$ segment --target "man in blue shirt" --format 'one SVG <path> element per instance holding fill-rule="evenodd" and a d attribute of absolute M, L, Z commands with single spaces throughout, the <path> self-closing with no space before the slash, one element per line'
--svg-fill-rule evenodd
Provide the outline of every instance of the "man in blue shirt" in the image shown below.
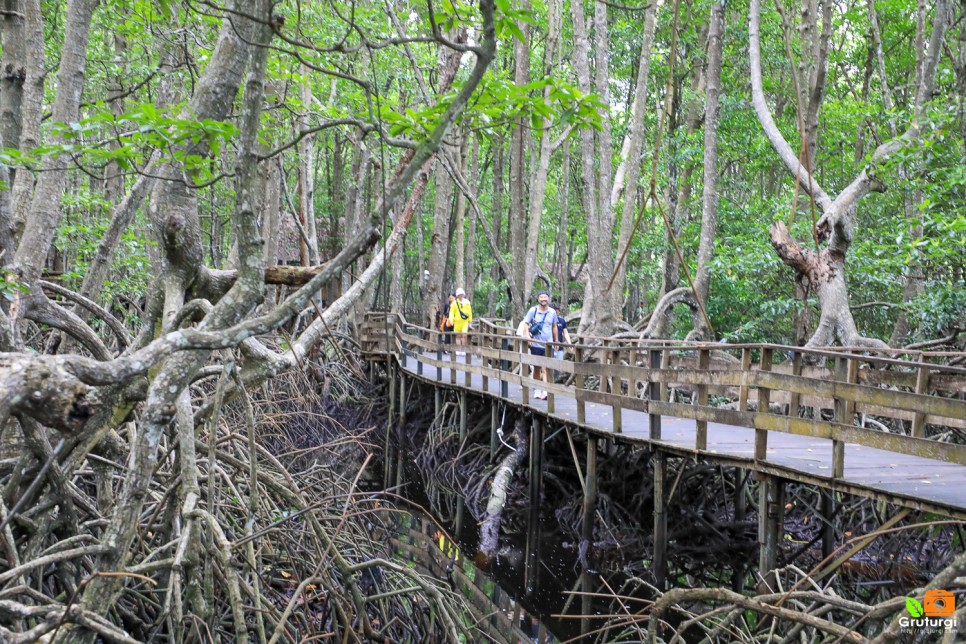
<path fill-rule="evenodd" d="M 547 342 L 558 342 L 557 314 L 554 309 L 550 308 L 550 297 L 546 291 L 540 291 L 537 296 L 538 306 L 531 307 L 524 319 L 527 338 L 543 342 L 530 342 L 530 354 L 538 356 L 547 356 Z M 545 384 L 548 380 L 547 369 L 540 367 L 534 367 L 534 379 L 541 379 Z M 547 391 L 537 389 L 534 394 L 535 399 L 547 400 Z"/>

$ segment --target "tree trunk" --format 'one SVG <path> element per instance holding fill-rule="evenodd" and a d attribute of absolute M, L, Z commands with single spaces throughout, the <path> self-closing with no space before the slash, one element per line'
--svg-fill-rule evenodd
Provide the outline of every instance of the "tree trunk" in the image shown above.
<path fill-rule="evenodd" d="M 557 282 L 560 294 L 560 303 L 565 312 L 569 311 L 570 283 L 570 277 L 572 254 L 568 251 L 567 242 L 569 235 L 569 218 L 568 214 L 569 206 L 570 166 L 570 143 L 568 138 L 563 142 L 560 194 L 560 216 L 556 242 L 558 249 Z"/>
<path fill-rule="evenodd" d="M 435 199 L 433 225 L 430 242 L 428 269 L 429 274 L 424 303 L 425 318 L 423 323 L 432 328 L 435 324 L 437 313 L 443 310 L 443 303 L 445 299 L 444 286 L 452 286 L 452 276 L 447 281 L 445 273 L 450 239 L 450 231 L 453 215 L 453 181 L 441 163 L 437 163 L 435 174 Z M 444 154 L 448 151 L 443 149 Z"/>
<path fill-rule="evenodd" d="M 702 204 L 702 218 L 697 267 L 694 281 L 698 310 L 693 319 L 693 339 L 713 341 L 707 307 L 710 279 L 710 266 L 713 255 L 717 219 L 718 141 L 718 119 L 721 78 L 723 32 L 725 27 L 724 6 L 723 0 L 717 0 L 712 4 L 708 43 L 708 58 L 704 136 L 704 162 Z"/>
<path fill-rule="evenodd" d="M 455 252 L 454 271 L 454 286 L 466 289 L 466 226 L 465 222 L 466 212 L 466 196 L 462 191 L 458 191 L 456 197 L 456 206 L 454 220 L 454 248 Z M 470 134 L 461 133 L 461 142 L 459 148 L 459 164 L 460 172 L 463 177 L 467 176 L 469 145 Z"/>
<path fill-rule="evenodd" d="M 28 152 L 41 144 L 41 121 L 43 114 L 43 102 L 45 79 L 44 31 L 40 0 L 24 0 L 23 6 L 24 24 L 23 32 L 26 51 L 22 65 L 25 77 L 23 83 L 19 106 L 20 132 L 19 141 L 3 142 L 7 146 L 16 147 L 23 152 Z M 11 195 L 13 214 L 13 246 L 18 244 L 23 233 L 34 190 L 35 174 L 22 171 L 14 174 Z M 3 41 L 6 48 L 6 34 Z"/>
<path fill-rule="evenodd" d="M 344 237 L 348 239 L 356 228 L 356 222 L 361 216 L 363 204 L 363 192 L 366 170 L 369 160 L 368 150 L 362 141 L 353 141 L 354 147 L 350 169 L 350 178 L 345 200 L 344 215 L 341 226 Z M 345 273 L 342 277 L 341 292 L 346 292 L 351 285 L 352 281 L 351 275 Z"/>
<path fill-rule="evenodd" d="M 529 207 L 529 218 L 526 241 L 526 251 L 523 257 L 525 263 L 521 299 L 525 307 L 531 300 L 540 257 L 540 245 L 539 241 L 552 148 L 551 136 L 552 120 L 547 119 L 542 122 L 535 160 Z M 550 78 L 559 58 L 560 36 L 562 25 L 562 0 L 551 0 L 548 4 L 549 13 L 548 22 L 548 35 L 544 47 L 544 56 L 542 78 Z M 551 88 L 548 84 L 543 90 L 543 101 L 549 104 L 551 97 Z M 524 313 L 522 308 L 519 312 L 521 319 Z"/>
<path fill-rule="evenodd" d="M 493 231 L 497 248 L 502 249 L 503 240 L 502 236 L 504 199 L 504 179 L 505 159 L 503 146 L 505 138 L 498 132 L 491 141 L 490 146 L 493 151 L 493 175 L 492 204 L 491 209 L 493 220 Z M 501 271 L 498 263 L 494 262 L 491 268 L 491 278 L 492 286 L 490 290 L 487 306 L 487 312 L 490 317 L 497 317 L 496 304 L 498 292 L 500 287 Z M 503 276 L 508 280 L 512 279 L 511 275 Z"/>
<path fill-rule="evenodd" d="M 509 181 L 510 205 L 508 222 L 509 226 L 510 252 L 514 260 L 511 265 L 512 275 L 508 276 L 511 298 L 511 318 L 516 321 L 523 318 L 526 308 L 525 293 L 530 289 L 525 285 L 527 262 L 527 219 L 525 175 L 527 142 L 530 130 L 527 116 L 522 114 L 515 117 L 510 137 Z M 519 25 L 524 37 L 513 39 L 514 84 L 521 89 L 529 82 L 529 24 L 521 21 Z M 523 7 L 529 9 L 529 1 Z"/>
<path fill-rule="evenodd" d="M 595 138 L 595 132 L 588 127 L 581 130 L 581 149 L 584 208 L 587 222 L 588 272 L 580 324 L 577 332 L 582 334 L 609 335 L 613 330 L 616 320 L 616 298 L 609 293 L 608 286 L 614 270 L 613 249 L 613 212 L 610 199 L 612 184 L 610 113 L 605 109 L 601 112 L 602 132 Z M 586 93 L 596 92 L 605 106 L 609 105 L 607 4 L 596 2 L 594 20 L 595 77 L 593 91 L 591 87 L 589 56 L 589 46 L 582 6 L 572 4 L 574 38 L 574 65 L 580 90 Z M 597 157 L 601 160 L 599 169 L 595 167 Z"/>
<path fill-rule="evenodd" d="M 65 159 L 50 154 L 42 161 L 42 168 L 27 217 L 23 234 L 13 260 L 21 269 L 24 282 L 33 283 L 41 274 L 62 213 L 60 203 L 63 192 L 67 184 L 67 173 L 63 166 Z M 57 74 L 57 89 L 52 112 L 52 120 L 57 123 L 71 124 L 79 120 L 81 94 L 83 90 L 92 15 L 98 0 L 73 0 L 68 4 L 64 45 Z M 52 137 L 49 143 L 55 145 L 66 142 L 62 133 Z"/>
<path fill-rule="evenodd" d="M 4 13 L 0 17 L 0 36 L 2 40 L 2 54 L 0 58 L 0 146 L 19 149 L 21 132 L 21 110 L 24 83 L 27 75 L 25 19 L 18 0 L 3 0 Z M 15 249 L 15 232 L 13 204 L 9 189 L 15 182 L 17 170 L 4 166 L 0 170 L 0 180 L 8 187 L 0 192 L 0 265 L 6 264 L 13 256 Z"/>
<path fill-rule="evenodd" d="M 495 557 L 499 544 L 500 528 L 503 510 L 506 504 L 509 486 L 515 473 L 527 460 L 529 439 L 525 421 L 521 418 L 516 420 L 511 438 L 514 448 L 503 460 L 497 469 L 492 482 L 490 496 L 486 507 L 485 516 L 480 525 L 480 545 L 479 550 L 485 562 L 491 560 Z"/>
<path fill-rule="evenodd" d="M 920 138 L 918 122 L 925 98 L 932 94 L 938 62 L 947 24 L 947 3 L 941 0 L 937 6 L 923 68 L 923 81 L 917 94 L 916 113 L 908 130 L 902 136 L 877 146 L 869 164 L 833 201 L 798 159 L 777 127 L 769 111 L 763 92 L 760 53 L 760 15 L 759 0 L 751 0 L 749 16 L 750 64 L 753 104 L 764 131 L 789 171 L 797 177 L 802 187 L 822 209 L 823 214 L 815 229 L 819 242 L 828 240 L 828 246 L 817 253 L 805 250 L 792 239 L 781 221 L 772 226 L 771 241 L 782 260 L 795 269 L 800 279 L 811 285 L 818 296 L 821 314 L 818 328 L 805 346 L 823 346 L 838 337 L 845 345 L 868 347 L 887 347 L 883 341 L 859 336 L 849 307 L 844 262 L 856 228 L 855 213 L 858 202 L 870 192 L 885 191 L 885 186 L 873 173 L 881 161 Z"/>
<path fill-rule="evenodd" d="M 475 210 L 471 210 L 469 220 L 466 242 L 466 265 L 465 274 L 466 278 L 465 287 L 468 299 L 472 302 L 476 283 L 476 254 L 477 232 L 477 216 Z M 476 133 L 470 133 L 471 145 L 469 156 L 470 164 L 468 182 L 474 198 L 478 198 L 480 181 L 479 172 L 480 138 Z"/>
<path fill-rule="evenodd" d="M 619 264 L 612 288 L 617 296 L 624 293 L 627 286 L 627 257 L 633 234 L 638 203 L 638 182 L 643 162 L 641 154 L 644 132 L 644 121 L 650 65 L 656 23 L 657 3 L 650 3 L 645 11 L 642 44 L 638 65 L 638 74 L 635 88 L 628 133 L 624 140 L 621 153 L 621 162 L 616 172 L 611 195 L 611 205 L 616 209 L 620 195 L 624 194 L 619 240 L 617 246 Z M 624 190 L 625 175 L 627 184 Z"/>
<path fill-rule="evenodd" d="M 299 164 L 299 215 L 305 229 L 307 239 L 307 265 L 315 266 L 321 264 L 314 204 L 315 200 L 315 183 L 314 178 L 315 156 L 315 135 L 307 135 L 298 142 Z M 306 82 L 301 84 L 301 93 L 302 111 L 297 120 L 297 127 L 302 131 L 307 131 L 310 125 L 305 115 L 309 108 L 313 103 L 312 87 L 310 83 Z M 309 70 L 303 66 L 302 71 L 307 74 Z"/>

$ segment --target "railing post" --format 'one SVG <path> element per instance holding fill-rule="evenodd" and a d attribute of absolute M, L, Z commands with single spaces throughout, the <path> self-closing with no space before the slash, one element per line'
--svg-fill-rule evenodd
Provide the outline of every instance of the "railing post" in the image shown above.
<path fill-rule="evenodd" d="M 529 365 L 524 365 L 523 360 L 524 353 L 528 351 L 528 343 L 522 338 L 516 338 L 515 342 L 518 348 L 517 353 L 519 358 L 521 385 L 521 400 L 524 405 L 528 404 L 530 400 L 529 391 L 530 389 L 526 381 L 530 378 L 527 372 Z"/>
<path fill-rule="evenodd" d="M 790 393 L 790 399 L 788 411 L 788 416 L 793 417 L 798 417 L 800 413 L 800 408 L 801 394 L 797 392 Z M 803 358 L 801 351 L 794 351 L 792 366 L 792 376 L 802 376 Z"/>
<path fill-rule="evenodd" d="M 857 380 L 858 368 L 858 361 L 848 356 L 837 356 L 836 361 L 836 380 L 840 382 L 853 383 Z M 854 415 L 855 403 L 842 396 L 835 396 L 834 404 L 835 421 L 841 424 L 852 425 Z M 832 477 L 838 479 L 844 477 L 844 456 L 845 442 L 833 438 L 832 469 Z"/>
<path fill-rule="evenodd" d="M 481 376 L 482 384 L 482 389 L 485 393 L 489 391 L 489 380 L 486 369 L 491 367 L 490 359 L 485 355 L 483 355 L 484 351 L 489 349 L 492 343 L 490 339 L 489 335 L 480 335 L 478 345 L 481 349 L 481 362 L 482 372 Z"/>
<path fill-rule="evenodd" d="M 504 357 L 504 356 L 509 354 L 511 344 L 508 337 L 504 337 L 500 339 L 501 349 L 501 371 L 506 372 L 510 370 L 510 361 Z M 508 398 L 508 382 L 505 378 L 501 377 L 500 382 L 500 396 L 505 399 Z"/>
<path fill-rule="evenodd" d="M 661 415 L 654 412 L 649 403 L 649 436 L 651 440 L 661 440 Z M 650 402 L 660 402 L 661 400 L 663 383 L 654 377 L 654 373 L 649 373 L 649 398 Z M 665 351 L 653 348 L 649 350 L 649 365 L 651 370 L 657 369 L 661 369 L 664 359 L 663 355 Z"/>
<path fill-rule="evenodd" d="M 449 352 L 450 370 L 450 384 L 455 385 L 457 384 L 457 371 L 456 366 L 458 361 L 457 350 L 456 348 L 462 345 L 450 344 L 451 351 Z M 453 341 L 455 344 L 455 337 Z"/>
<path fill-rule="evenodd" d="M 706 408 L 708 405 L 708 387 L 707 380 L 710 380 L 710 351 L 705 348 L 701 348 L 698 354 L 697 369 L 702 375 L 703 383 L 696 386 L 696 402 L 698 406 Z M 707 420 L 696 420 L 696 450 L 707 450 L 707 442 L 708 424 Z"/>
<path fill-rule="evenodd" d="M 915 392 L 918 394 L 926 394 L 928 390 L 928 386 L 930 377 L 930 372 L 925 354 L 923 352 L 920 356 L 920 363 L 917 369 L 917 374 Z M 914 415 L 911 428 L 911 436 L 919 438 L 925 438 L 925 423 L 926 413 L 917 411 Z"/>
<path fill-rule="evenodd" d="M 440 332 L 437 346 L 436 357 L 437 364 L 436 366 L 437 374 L 436 378 L 438 382 L 442 382 L 442 365 L 441 367 L 443 348 L 443 339 L 444 337 L 442 332 Z"/>
<path fill-rule="evenodd" d="M 761 461 L 766 460 L 767 452 L 767 430 L 755 428 L 755 461 Z M 757 386 L 758 403 L 757 414 L 770 413 L 770 391 L 767 387 Z M 772 364 L 772 349 L 767 347 L 762 347 L 759 365 L 759 372 L 767 372 L 771 370 Z"/>
<path fill-rule="evenodd" d="M 584 388 L 585 380 L 585 376 L 579 371 L 582 367 L 583 363 L 583 349 L 579 346 L 575 346 L 575 379 L 574 377 L 577 420 L 578 424 L 583 425 L 586 420 L 585 409 L 586 405 L 579 392 Z"/>
<path fill-rule="evenodd" d="M 672 352 L 670 348 L 664 347 L 662 350 L 660 368 L 667 373 L 671 367 L 671 362 Z M 669 388 L 667 382 L 662 381 L 660 386 L 659 397 L 661 401 L 667 402 L 669 399 Z"/>
<path fill-rule="evenodd" d="M 464 383 L 465 387 L 470 388 L 472 385 L 472 376 L 471 372 L 469 368 L 472 364 L 472 355 L 469 351 L 465 351 L 464 361 L 467 366 L 467 368 L 464 374 Z M 466 345 L 466 348 L 469 348 L 469 345 Z"/>
<path fill-rule="evenodd" d="M 622 407 L 619 402 L 612 405 L 612 431 L 616 434 L 622 433 Z M 622 395 L 622 379 L 618 376 L 611 375 L 608 379 L 608 393 Z M 618 367 L 620 362 L 620 349 L 615 349 L 609 353 L 611 366 Z"/>
<path fill-rule="evenodd" d="M 751 351 L 749 347 L 742 348 L 741 365 L 741 370 L 743 375 L 742 382 L 746 383 L 751 371 Z M 747 411 L 747 406 L 749 388 L 746 384 L 742 384 L 739 389 L 738 411 Z"/>

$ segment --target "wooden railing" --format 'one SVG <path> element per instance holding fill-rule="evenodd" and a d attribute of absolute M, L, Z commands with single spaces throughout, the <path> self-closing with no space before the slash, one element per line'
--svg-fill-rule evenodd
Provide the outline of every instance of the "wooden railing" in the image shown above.
<path fill-rule="evenodd" d="M 514 335 L 512 329 L 483 322 L 477 326 L 485 330 L 468 333 L 468 346 L 444 345 L 441 332 L 412 325 L 399 315 L 371 313 L 362 332 L 364 350 L 377 354 L 415 357 L 419 375 L 442 381 L 443 367 L 449 367 L 449 383 L 468 387 L 473 374 L 481 375 L 485 392 L 491 379 L 501 382 L 500 395 L 506 397 L 509 383 L 522 387 L 522 403 L 529 404 L 531 388 L 547 390 L 547 412 L 555 413 L 554 397 L 564 395 L 576 400 L 576 423 L 585 424 L 587 403 L 602 404 L 613 409 L 611 431 L 621 433 L 621 409 L 632 409 L 649 414 L 649 439 L 661 441 L 661 416 L 693 419 L 696 423 L 695 450 L 706 450 L 708 422 L 755 429 L 755 459 L 764 462 L 770 431 L 829 439 L 833 445 L 832 479 L 844 476 L 844 445 L 855 444 L 966 466 L 966 446 L 947 442 L 966 428 L 966 368 L 950 363 L 966 359 L 965 353 L 874 351 L 864 348 L 809 349 L 771 344 L 738 345 L 580 338 L 578 343 L 568 347 L 568 360 L 529 355 L 527 341 Z M 565 374 L 574 384 L 543 383 L 529 376 L 529 367 L 544 367 Z M 940 425 L 950 429 L 938 437 L 926 438 L 925 425 Z M 676 390 L 691 393 L 691 403 L 677 402 Z M 882 419 L 891 420 L 903 433 L 891 432 Z M 915 359 L 911 360 L 894 357 L 898 352 Z"/>
<path fill-rule="evenodd" d="M 527 612 L 520 603 L 502 589 L 490 575 L 476 567 L 472 559 L 467 559 L 457 543 L 447 534 L 432 522 L 426 519 L 404 513 L 397 515 L 397 533 L 390 540 L 396 556 L 414 564 L 423 571 L 439 579 L 448 579 L 454 591 L 458 591 L 466 599 L 476 621 L 474 627 L 486 633 L 492 641 L 516 643 L 531 640 L 530 636 L 520 629 L 521 622 L 529 623 L 537 620 Z"/>

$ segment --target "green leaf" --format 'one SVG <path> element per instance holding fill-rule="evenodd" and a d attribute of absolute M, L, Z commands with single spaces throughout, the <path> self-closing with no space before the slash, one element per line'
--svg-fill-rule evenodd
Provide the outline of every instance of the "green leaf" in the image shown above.
<path fill-rule="evenodd" d="M 908 611 L 912 617 L 916 618 L 920 617 L 924 614 L 924 610 L 921 603 L 914 598 L 910 597 L 906 599 L 906 606 Z"/>

